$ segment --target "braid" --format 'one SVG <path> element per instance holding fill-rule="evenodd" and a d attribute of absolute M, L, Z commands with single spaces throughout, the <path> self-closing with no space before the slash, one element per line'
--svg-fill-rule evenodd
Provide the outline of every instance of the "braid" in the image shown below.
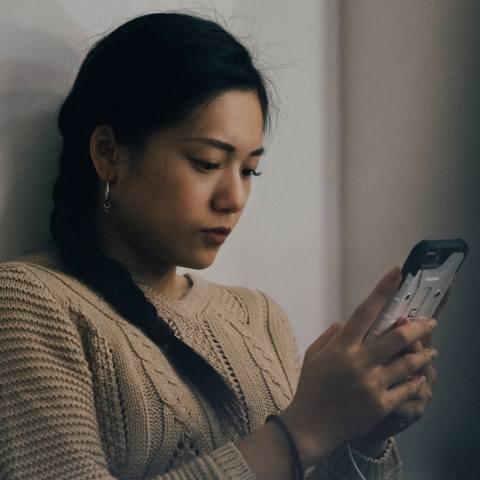
<path fill-rule="evenodd" d="M 157 312 L 153 304 L 147 300 L 141 289 L 135 284 L 128 270 L 119 262 L 104 255 L 97 243 L 95 224 L 95 213 L 96 183 L 95 172 L 90 162 L 86 162 L 80 149 L 71 148 L 66 140 L 60 158 L 61 171 L 56 181 L 53 192 L 54 208 L 50 221 L 50 230 L 59 251 L 62 261 L 70 273 L 83 281 L 104 298 L 119 314 L 142 330 L 151 340 L 164 349 L 171 363 L 185 374 L 219 414 L 230 420 L 241 435 L 246 434 L 245 430 L 242 410 L 234 393 L 212 366 L 187 345 L 174 335 L 173 330 Z"/>

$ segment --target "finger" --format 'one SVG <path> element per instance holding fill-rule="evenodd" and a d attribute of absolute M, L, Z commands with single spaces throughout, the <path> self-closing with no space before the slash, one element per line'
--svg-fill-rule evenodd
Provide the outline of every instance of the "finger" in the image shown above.
<path fill-rule="evenodd" d="M 423 336 L 423 337 L 416 341 L 410 346 L 405 349 L 404 352 L 412 352 L 419 351 L 424 348 L 427 348 L 431 346 L 433 336 L 433 332 L 430 332 Z M 399 317 L 397 320 L 389 330 L 392 330 L 397 327 L 405 324 L 409 322 L 411 318 L 405 317 Z M 418 317 L 423 320 L 427 317 Z"/>
<path fill-rule="evenodd" d="M 420 340 L 416 340 L 413 344 L 409 346 L 402 352 L 400 352 L 400 354 L 405 353 L 412 353 L 421 351 L 423 348 L 422 344 Z M 394 327 L 398 327 L 403 325 L 409 322 L 411 320 L 407 317 L 399 317 L 396 322 L 395 321 Z"/>
<path fill-rule="evenodd" d="M 437 371 L 433 365 L 429 364 L 416 373 L 420 375 L 424 375 L 426 378 L 426 383 L 431 387 L 432 387 L 436 384 L 438 375 L 437 376 Z"/>
<path fill-rule="evenodd" d="M 404 325 L 410 321 L 410 318 L 408 317 L 402 316 L 398 318 L 397 319 L 390 329 L 383 333 L 386 333 L 399 327 L 403 325 Z"/>
<path fill-rule="evenodd" d="M 405 353 L 413 353 L 419 351 L 423 349 L 422 343 L 418 340 L 412 344 L 402 351 L 397 354 L 397 356 L 401 356 Z M 386 333 L 409 322 L 411 320 L 407 317 L 399 317 L 395 323 L 392 326 Z"/>
<path fill-rule="evenodd" d="M 419 376 L 424 375 L 426 378 L 426 383 L 431 387 L 432 387 L 436 384 L 437 380 L 437 372 L 435 368 L 432 364 L 433 363 L 429 363 L 415 372 L 414 375 L 416 376 L 421 375 Z M 438 352 L 437 350 L 437 354 L 438 356 Z"/>
<path fill-rule="evenodd" d="M 361 343 L 369 329 L 378 316 L 381 311 L 396 291 L 401 281 L 401 272 L 400 267 L 396 266 L 382 278 L 364 302 L 358 306 L 346 324 L 341 334 L 343 340 L 347 343 Z"/>
<path fill-rule="evenodd" d="M 387 328 L 383 334 L 387 333 L 404 324 L 408 322 L 410 320 L 406 317 L 399 317 L 396 321 Z"/>
<path fill-rule="evenodd" d="M 405 354 L 402 356 L 397 358 L 384 366 L 384 371 L 383 382 L 384 386 L 389 387 L 403 381 L 416 373 L 431 362 L 439 353 L 434 349 L 425 349 L 419 352 Z"/>
<path fill-rule="evenodd" d="M 426 348 L 431 347 L 432 343 L 433 335 L 433 330 L 432 332 L 425 334 L 422 338 L 421 336 L 420 341 L 423 347 Z"/>
<path fill-rule="evenodd" d="M 417 394 L 413 396 L 408 400 L 401 404 L 391 412 L 401 416 L 409 415 L 408 414 L 412 406 L 422 406 L 427 407 L 431 402 L 431 396 L 429 392 L 430 389 L 423 384 L 420 388 Z"/>
<path fill-rule="evenodd" d="M 412 344 L 411 349 L 412 352 L 419 352 L 424 348 L 420 340 L 417 340 Z"/>
<path fill-rule="evenodd" d="M 417 340 L 414 342 L 403 351 L 406 353 L 413 353 L 422 351 L 425 348 L 420 340 Z"/>
<path fill-rule="evenodd" d="M 422 345 L 424 348 L 431 347 L 432 343 L 433 335 L 434 332 L 432 331 L 427 333 L 422 337 L 420 339 L 420 343 L 421 341 Z M 420 317 L 416 319 L 419 320 L 426 320 L 427 317 Z M 436 318 L 435 317 L 431 317 L 434 318 L 436 321 Z"/>
<path fill-rule="evenodd" d="M 410 321 L 408 317 L 402 316 L 403 317 L 399 317 L 393 325 L 385 332 L 383 333 L 386 333 L 392 330 L 409 322 Z"/>
<path fill-rule="evenodd" d="M 328 327 L 326 331 L 321 334 L 308 348 L 315 351 L 321 349 L 331 341 L 339 331 L 343 328 L 344 324 L 340 322 L 335 322 Z"/>
<path fill-rule="evenodd" d="M 433 397 L 433 391 L 432 386 L 427 379 L 422 385 L 418 392 L 412 397 L 409 401 L 405 402 L 405 406 L 411 403 L 418 405 L 422 405 L 426 407 L 432 403 Z"/>
<path fill-rule="evenodd" d="M 406 378 L 406 379 L 410 378 L 415 375 L 415 376 L 424 375 L 426 378 L 426 383 L 431 387 L 432 387 L 436 384 L 437 380 L 437 372 L 431 362 L 423 367 L 414 372 L 414 375 L 412 375 Z M 438 350 L 437 352 L 437 357 L 438 355 Z"/>
<path fill-rule="evenodd" d="M 369 354 L 373 364 L 384 363 L 390 360 L 410 346 L 416 341 L 433 331 L 437 324 L 436 319 L 427 319 L 411 321 L 389 332 L 378 338 L 376 342 L 372 342 L 369 346 Z"/>
<path fill-rule="evenodd" d="M 411 399 L 419 392 L 426 380 L 426 376 L 414 376 L 414 377 L 394 386 L 387 391 L 384 402 L 385 408 L 387 412 L 390 412 Z"/>
<path fill-rule="evenodd" d="M 424 400 L 417 400 L 411 399 L 397 407 L 392 413 L 396 416 L 398 416 L 402 418 L 405 423 L 411 424 L 419 420 L 423 416 L 428 405 L 428 401 Z"/>

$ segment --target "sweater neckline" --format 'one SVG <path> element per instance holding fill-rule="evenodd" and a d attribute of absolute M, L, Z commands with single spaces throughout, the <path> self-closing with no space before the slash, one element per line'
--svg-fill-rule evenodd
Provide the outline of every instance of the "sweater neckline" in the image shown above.
<path fill-rule="evenodd" d="M 201 313 L 204 309 L 209 301 L 210 291 L 208 282 L 198 275 L 191 272 L 188 272 L 182 275 L 192 284 L 189 289 L 180 299 L 175 299 L 163 293 L 154 287 L 146 283 L 133 273 L 131 273 L 132 279 L 145 295 L 155 306 L 161 310 L 169 313 L 176 312 L 182 312 L 188 315 Z"/>

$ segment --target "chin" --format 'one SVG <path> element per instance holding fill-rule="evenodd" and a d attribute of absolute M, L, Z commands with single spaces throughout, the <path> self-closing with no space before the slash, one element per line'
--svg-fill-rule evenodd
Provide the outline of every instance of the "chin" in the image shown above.
<path fill-rule="evenodd" d="M 194 258 L 189 259 L 186 261 L 181 262 L 181 264 L 177 264 L 177 266 L 181 267 L 194 269 L 199 270 L 205 269 L 211 266 L 214 262 L 216 258 L 216 254 L 214 255 L 206 255 L 202 257 Z"/>

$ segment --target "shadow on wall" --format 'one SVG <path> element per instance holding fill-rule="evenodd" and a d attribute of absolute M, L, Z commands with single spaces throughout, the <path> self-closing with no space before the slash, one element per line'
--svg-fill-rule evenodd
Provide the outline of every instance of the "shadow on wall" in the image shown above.
<path fill-rule="evenodd" d="M 13 25 L 0 25 L 0 44 L 9 47 L 0 51 L 0 230 L 2 234 L 0 245 L 0 260 L 5 260 L 45 243 L 50 238 L 48 223 L 53 203 L 51 198 L 53 185 L 57 174 L 57 166 L 61 138 L 56 125 L 58 110 L 68 88 L 67 81 L 70 73 L 65 67 L 70 67 L 75 54 L 68 44 L 41 29 L 23 29 Z"/>

